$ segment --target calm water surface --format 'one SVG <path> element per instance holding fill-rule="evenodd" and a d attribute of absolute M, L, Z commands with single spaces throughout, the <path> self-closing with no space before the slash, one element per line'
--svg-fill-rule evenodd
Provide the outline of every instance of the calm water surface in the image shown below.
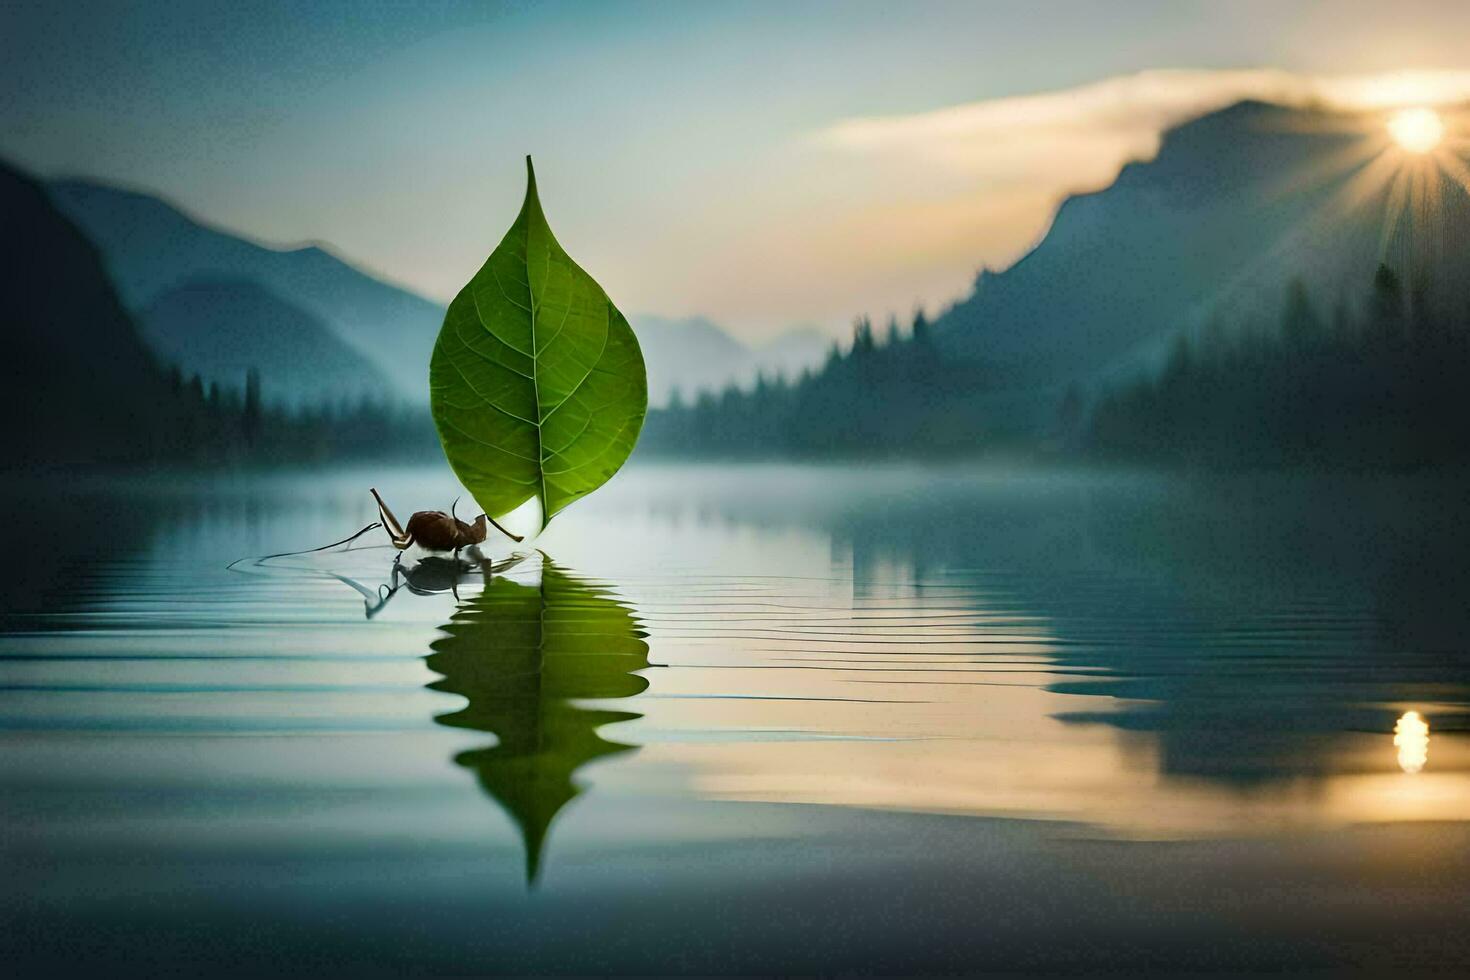
<path fill-rule="evenodd" d="M 400 511 L 446 506 L 456 491 L 444 470 L 385 470 L 8 489 L 3 497 L 20 525 L 8 551 L 0 652 L 0 955 L 28 966 L 406 972 L 1064 969 L 1094 973 L 1135 968 L 1453 970 L 1466 964 L 1470 869 L 1470 643 L 1463 488 L 1418 480 L 1182 479 L 899 467 L 681 467 L 640 464 L 564 515 L 531 547 L 495 546 L 493 576 L 403 564 L 376 533 L 322 554 L 228 563 L 338 540 L 374 518 L 369 484 Z"/>

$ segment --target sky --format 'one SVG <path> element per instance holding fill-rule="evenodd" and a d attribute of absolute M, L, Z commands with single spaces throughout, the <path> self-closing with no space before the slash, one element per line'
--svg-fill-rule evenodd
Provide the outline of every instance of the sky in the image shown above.
<path fill-rule="evenodd" d="M 625 312 L 708 316 L 753 343 L 800 323 L 843 334 L 853 316 L 936 311 L 965 293 L 980 267 L 1004 268 L 1036 242 L 1065 194 L 1105 186 L 1126 160 L 1150 156 L 1164 127 L 1242 97 L 1319 98 L 1350 105 L 1470 98 L 1470 2 L 1368 2 L 923 2 L 422 2 L 40 3 L 0 0 L 0 156 L 40 176 L 90 176 L 162 195 L 204 221 L 273 245 L 317 241 L 366 270 L 443 302 L 470 278 L 514 218 L 524 190 L 524 154 L 534 154 L 542 202 L 559 240 Z"/>

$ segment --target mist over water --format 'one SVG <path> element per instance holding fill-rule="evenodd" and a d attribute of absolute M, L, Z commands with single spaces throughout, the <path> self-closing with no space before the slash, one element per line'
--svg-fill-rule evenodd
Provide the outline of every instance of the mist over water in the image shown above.
<path fill-rule="evenodd" d="M 226 568 L 232 561 L 335 542 L 377 518 L 367 487 L 377 486 L 397 512 L 447 507 L 457 492 L 445 471 L 430 468 L 9 487 L 5 502 L 22 520 L 0 616 L 0 849 L 6 958 L 147 966 L 636 971 L 675 957 L 691 971 L 1008 965 L 1072 968 L 1449 965 L 1466 953 L 1450 923 L 1470 876 L 1466 540 L 1455 483 L 1411 478 L 1184 477 L 972 468 L 635 465 L 598 495 L 567 510 L 532 547 L 491 540 L 490 559 L 517 564 L 436 576 L 371 532 L 341 549 Z M 1240 900 L 1267 891 L 1293 915 Z"/>

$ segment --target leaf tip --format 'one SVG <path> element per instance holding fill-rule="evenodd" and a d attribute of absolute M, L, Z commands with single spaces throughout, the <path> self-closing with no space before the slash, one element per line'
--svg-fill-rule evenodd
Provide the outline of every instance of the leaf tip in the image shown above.
<path fill-rule="evenodd" d="M 531 155 L 527 154 L 525 158 L 527 173 L 527 181 L 525 197 L 525 206 L 539 211 L 540 205 L 535 173 Z"/>

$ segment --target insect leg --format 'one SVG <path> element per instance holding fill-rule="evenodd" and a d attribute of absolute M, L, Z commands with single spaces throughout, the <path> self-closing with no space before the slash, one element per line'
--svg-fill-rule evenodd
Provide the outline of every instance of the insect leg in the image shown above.
<path fill-rule="evenodd" d="M 376 502 L 383 525 L 395 547 L 404 550 L 408 545 L 410 538 L 374 487 L 369 489 Z"/>
<path fill-rule="evenodd" d="M 489 518 L 488 515 L 484 515 L 488 521 L 494 527 L 503 534 L 510 538 L 518 544 L 524 540 L 523 536 L 514 534 L 509 531 L 492 518 Z"/>

